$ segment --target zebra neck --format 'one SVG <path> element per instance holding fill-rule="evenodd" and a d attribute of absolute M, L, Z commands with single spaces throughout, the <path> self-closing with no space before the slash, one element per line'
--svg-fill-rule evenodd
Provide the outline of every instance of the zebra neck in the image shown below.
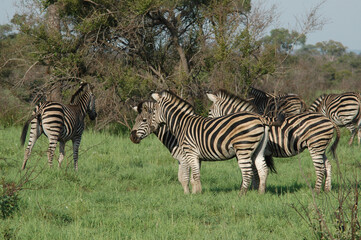
<path fill-rule="evenodd" d="M 166 124 L 169 129 L 170 129 L 171 133 L 177 136 L 179 135 L 182 128 L 180 127 L 184 125 L 185 121 L 186 123 L 187 116 L 191 116 L 195 114 L 194 113 L 193 108 L 190 108 L 186 106 L 181 108 L 169 109 L 167 112 L 169 113 L 164 115 L 168 116 L 166 118 Z"/>
<path fill-rule="evenodd" d="M 88 104 L 89 100 L 89 96 L 87 94 L 83 94 L 85 95 L 81 96 L 76 104 L 77 107 L 78 105 L 80 112 L 80 113 L 83 119 L 86 115 L 87 107 L 89 103 Z"/>

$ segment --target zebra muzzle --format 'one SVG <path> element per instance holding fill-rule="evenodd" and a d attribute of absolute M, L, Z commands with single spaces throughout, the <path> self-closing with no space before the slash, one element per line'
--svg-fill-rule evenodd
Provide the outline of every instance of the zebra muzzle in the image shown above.
<path fill-rule="evenodd" d="M 141 140 L 137 135 L 137 131 L 135 130 L 133 130 L 130 135 L 130 140 L 134 143 L 139 144 Z"/>

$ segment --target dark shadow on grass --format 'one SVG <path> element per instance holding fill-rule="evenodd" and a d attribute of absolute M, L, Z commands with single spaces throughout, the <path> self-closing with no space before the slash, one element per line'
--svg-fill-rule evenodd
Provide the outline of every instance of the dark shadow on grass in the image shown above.
<path fill-rule="evenodd" d="M 297 192 L 301 189 L 303 188 L 307 188 L 307 186 L 308 185 L 295 182 L 293 184 L 289 185 L 267 185 L 266 192 L 273 194 L 280 195 L 287 193 L 293 193 Z M 205 192 L 210 191 L 208 192 L 221 193 L 225 193 L 235 191 L 240 191 L 240 185 L 236 185 L 236 184 L 232 187 L 210 187 L 207 191 L 205 188 Z M 256 191 L 258 190 L 250 189 L 247 191 Z"/>
<path fill-rule="evenodd" d="M 266 192 L 274 194 L 281 195 L 287 193 L 293 193 L 297 192 L 301 189 L 303 188 L 307 188 L 307 186 L 306 184 L 302 184 L 295 182 L 293 184 L 289 185 L 267 185 Z"/>

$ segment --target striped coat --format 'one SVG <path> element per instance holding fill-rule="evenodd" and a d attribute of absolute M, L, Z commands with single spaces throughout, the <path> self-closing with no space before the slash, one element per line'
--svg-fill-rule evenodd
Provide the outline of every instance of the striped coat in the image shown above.
<path fill-rule="evenodd" d="M 336 94 L 325 94 L 320 96 L 313 102 L 309 108 L 309 112 L 319 112 L 328 118 L 336 124 L 341 127 L 345 127 L 351 132 L 351 136 L 349 141 L 349 145 L 351 145 L 356 134 L 358 132 L 358 140 L 359 144 L 361 135 L 360 131 L 361 125 L 361 98 L 359 93 L 348 92 L 350 93 Z"/>
<path fill-rule="evenodd" d="M 192 190 L 193 193 L 201 192 L 200 171 L 200 159 L 205 159 L 213 161 L 230 159 L 236 156 L 242 175 L 241 194 L 245 194 L 250 183 L 253 173 L 253 166 L 257 169 L 259 176 L 259 192 L 264 193 L 268 171 L 264 158 L 264 152 L 268 138 L 268 123 L 260 115 L 248 112 L 238 113 L 213 119 L 203 117 L 195 114 L 192 106 L 169 91 L 163 91 L 159 93 L 153 93 L 152 96 L 157 102 L 155 112 L 155 120 L 157 124 L 166 124 L 174 136 L 178 139 L 179 145 L 185 155 L 186 164 L 191 167 L 194 183 Z"/>
<path fill-rule="evenodd" d="M 260 114 L 269 116 L 273 117 L 277 117 L 278 114 L 282 114 L 286 117 L 298 114 L 306 111 L 306 104 L 298 95 L 294 94 L 284 94 L 276 96 L 251 87 L 249 93 L 253 98 L 251 101 L 257 108 Z"/>
<path fill-rule="evenodd" d="M 172 134 L 166 125 L 160 126 L 156 125 L 155 120 L 154 110 L 155 106 L 155 102 L 147 101 L 137 104 L 139 106 L 132 108 L 139 113 L 135 120 L 135 123 L 131 131 L 130 138 L 132 142 L 138 144 L 143 139 L 152 133 L 154 133 L 157 137 L 169 151 L 173 158 L 177 159 L 179 164 L 178 175 L 178 179 L 182 186 L 185 194 L 189 193 L 189 166 L 185 165 L 184 155 L 179 146 L 177 138 Z"/>
<path fill-rule="evenodd" d="M 85 124 L 84 123 L 84 117 L 88 114 L 91 120 L 95 119 L 97 115 L 95 107 L 95 97 L 92 92 L 92 88 L 88 83 L 83 83 L 78 90 L 73 96 L 69 106 L 59 102 L 48 101 L 37 105 L 32 115 L 25 125 L 24 125 L 21 137 L 21 144 L 24 145 L 29 124 L 31 123 L 31 127 L 28 145 L 25 151 L 22 169 L 24 169 L 29 158 L 32 150 L 38 138 L 44 133 L 47 137 L 49 141 L 48 156 L 48 162 L 51 167 L 52 165 L 52 161 L 58 141 L 60 145 L 59 148 L 60 153 L 58 161 L 58 166 L 60 167 L 65 154 L 65 143 L 71 139 L 73 143 L 73 150 L 74 168 L 78 170 L 78 151 Z"/>
<path fill-rule="evenodd" d="M 331 148 L 334 156 L 340 136 L 340 132 L 337 126 L 324 116 L 318 113 L 311 113 L 307 112 L 288 117 L 284 121 L 280 126 L 270 126 L 269 142 L 267 143 L 266 155 L 277 157 L 290 157 L 298 154 L 307 148 L 309 150 L 315 169 L 317 178 L 315 186 L 315 190 L 319 193 L 324 176 L 326 176 L 325 187 L 325 191 L 329 191 L 331 188 L 331 165 L 325 154 L 327 147 L 331 141 L 335 131 L 337 136 Z M 235 112 L 242 111 L 242 109 L 232 109 L 231 111 L 227 111 L 227 102 L 228 97 L 225 95 L 216 95 L 209 98 L 213 103 L 210 112 L 210 116 L 217 117 L 219 113 L 226 114 L 230 114 Z M 233 94 L 229 99 L 235 100 Z"/>

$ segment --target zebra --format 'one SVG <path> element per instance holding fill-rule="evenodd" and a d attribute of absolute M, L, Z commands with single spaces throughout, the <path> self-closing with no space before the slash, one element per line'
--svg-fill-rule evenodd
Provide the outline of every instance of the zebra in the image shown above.
<path fill-rule="evenodd" d="M 172 134 L 177 138 L 179 146 L 184 155 L 184 160 L 191 170 L 193 179 L 192 189 L 192 193 L 198 193 L 202 191 L 200 176 L 200 160 L 202 159 L 210 161 L 225 160 L 237 157 L 238 164 L 241 170 L 243 180 L 241 186 L 240 196 L 246 194 L 255 167 L 257 169 L 259 177 L 259 193 L 265 193 L 266 180 L 268 173 L 268 169 L 264 157 L 264 152 L 268 138 L 268 131 L 270 122 L 263 118 L 259 114 L 248 112 L 243 112 L 212 119 L 203 117 L 194 113 L 193 106 L 170 91 L 164 91 L 152 94 L 152 98 L 156 100 L 155 109 L 155 123 L 159 125 L 166 124 Z"/>
<path fill-rule="evenodd" d="M 38 138 L 44 133 L 47 137 L 49 141 L 49 145 L 47 153 L 49 166 L 52 167 L 52 161 L 57 143 L 59 142 L 59 152 L 58 167 L 60 167 L 64 157 L 65 151 L 65 143 L 70 140 L 72 140 L 73 146 L 73 152 L 74 166 L 75 170 L 78 170 L 78 151 L 84 127 L 84 119 L 87 113 L 91 120 L 95 120 L 97 115 L 95 105 L 95 97 L 92 91 L 94 87 L 87 83 L 81 83 L 80 88 L 72 95 L 70 106 L 59 102 L 49 101 L 37 105 L 32 115 L 25 124 L 22 131 L 21 140 L 21 145 L 24 145 L 29 125 L 31 122 L 31 127 L 28 144 L 25 151 L 22 169 L 24 170 L 33 148 Z"/>
<path fill-rule="evenodd" d="M 348 144 L 351 145 L 356 134 L 358 131 L 358 143 L 360 143 L 361 117 L 361 99 L 360 94 L 351 92 L 339 94 L 324 94 L 320 96 L 313 102 L 309 108 L 309 112 L 319 112 L 327 117 L 337 125 L 341 127 L 345 127 L 351 132 L 351 136 L 349 140 Z"/>
<path fill-rule="evenodd" d="M 132 142 L 138 144 L 143 139 L 152 133 L 154 133 L 157 137 L 164 145 L 168 149 L 172 156 L 174 158 L 178 161 L 179 165 L 178 175 L 178 179 L 182 186 L 185 194 L 189 194 L 189 188 L 188 184 L 189 180 L 189 173 L 187 175 L 186 172 L 189 172 L 189 168 L 185 163 L 184 159 L 184 155 L 179 147 L 178 142 L 176 137 L 171 133 L 166 125 L 156 127 L 154 116 L 155 102 L 149 101 L 139 102 L 138 106 L 132 108 L 139 113 L 135 120 L 135 123 L 131 131 L 130 138 Z M 190 182 L 193 182 L 192 178 Z"/>
<path fill-rule="evenodd" d="M 185 194 L 189 194 L 189 174 L 185 174 L 190 171 L 189 167 L 185 163 L 184 154 L 178 144 L 177 138 L 170 132 L 168 127 L 164 125 L 156 127 L 154 111 L 155 103 L 150 101 L 139 102 L 138 106 L 132 108 L 138 113 L 138 116 L 136 117 L 134 125 L 131 131 L 130 138 L 132 142 L 138 144 L 143 139 L 152 133 L 154 133 L 163 144 L 169 151 L 173 157 L 178 160 L 179 166 L 178 175 L 178 179 L 182 186 Z M 266 163 L 271 171 L 275 171 L 272 158 L 266 158 Z M 253 182 L 252 188 L 258 189 L 257 182 Z M 191 184 L 193 185 L 194 180 L 191 174 Z M 206 159 L 199 159 L 203 161 Z M 254 173 L 258 175 L 257 171 Z M 200 162 L 201 167 L 201 161 Z"/>
<path fill-rule="evenodd" d="M 258 89 L 251 87 L 249 91 L 249 95 L 250 95 L 254 98 L 250 100 L 252 101 L 257 107 L 259 113 L 275 117 L 280 113 L 281 113 L 286 117 L 301 113 L 307 110 L 306 104 L 298 95 L 294 94 L 284 94 L 276 96 L 269 93 L 264 92 Z"/>
<path fill-rule="evenodd" d="M 315 191 L 319 194 L 324 176 L 326 174 L 326 179 L 324 188 L 326 192 L 331 190 L 331 165 L 325 154 L 327 148 L 333 137 L 335 130 L 336 134 L 336 138 L 331 147 L 332 154 L 336 159 L 336 150 L 340 137 L 340 129 L 326 117 L 319 113 L 313 113 L 306 112 L 287 117 L 286 117 L 280 126 L 270 126 L 269 141 L 266 149 L 265 156 L 278 157 L 284 158 L 294 156 L 300 153 L 305 149 L 308 148 L 314 165 L 317 177 L 315 187 Z M 218 117 L 237 112 L 242 111 L 242 109 L 228 108 L 229 102 L 235 102 L 234 95 L 227 96 L 223 94 L 218 96 L 213 94 L 208 93 L 207 96 L 212 102 L 209 114 L 210 117 Z"/>

